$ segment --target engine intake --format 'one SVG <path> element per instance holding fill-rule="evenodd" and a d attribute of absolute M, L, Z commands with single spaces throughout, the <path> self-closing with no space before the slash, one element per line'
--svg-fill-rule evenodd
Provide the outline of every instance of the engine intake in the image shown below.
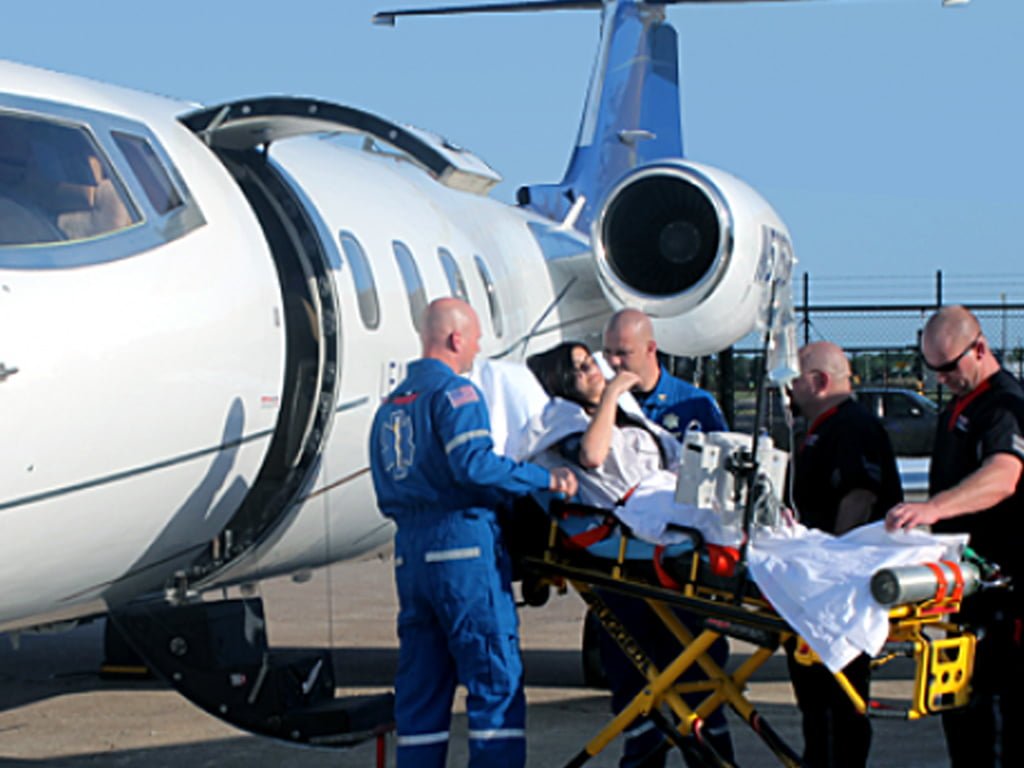
<path fill-rule="evenodd" d="M 726 348 L 754 329 L 778 258 L 793 260 L 788 233 L 778 216 L 755 191 L 731 175 L 709 167 L 681 160 L 662 162 L 637 169 L 620 181 L 607 197 L 594 224 L 596 269 L 602 289 L 613 306 L 638 308 L 652 316 L 662 349 L 678 355 L 704 355 Z"/>
<path fill-rule="evenodd" d="M 710 273 L 722 250 L 720 214 L 706 191 L 688 179 L 674 174 L 652 173 L 633 181 L 611 200 L 602 217 L 601 241 L 605 244 L 609 265 L 620 279 L 635 290 L 655 296 L 668 296 L 693 289 Z"/>

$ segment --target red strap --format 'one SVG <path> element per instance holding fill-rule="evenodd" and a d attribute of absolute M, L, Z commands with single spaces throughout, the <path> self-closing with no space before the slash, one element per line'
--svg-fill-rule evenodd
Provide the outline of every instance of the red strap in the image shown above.
<path fill-rule="evenodd" d="M 951 599 L 958 602 L 962 599 L 965 585 L 965 581 L 962 570 L 957 562 L 951 561 L 940 561 L 944 564 L 947 565 L 954 575 L 954 587 Z"/>
<path fill-rule="evenodd" d="M 932 599 L 939 602 L 946 597 L 948 583 L 944 573 L 940 565 L 936 563 L 925 563 L 924 565 L 932 571 L 936 578 L 937 585 L 935 594 Z"/>
<path fill-rule="evenodd" d="M 628 500 L 637 489 L 639 487 L 639 483 L 626 490 L 626 492 L 619 500 L 614 503 L 616 507 L 620 506 L 624 506 Z"/>
<path fill-rule="evenodd" d="M 705 547 L 708 553 L 708 560 L 711 571 L 716 575 L 724 577 L 731 577 L 735 576 L 736 567 L 739 561 L 739 551 L 733 547 L 711 544 L 706 544 Z"/>
<path fill-rule="evenodd" d="M 679 590 L 683 587 L 670 575 L 665 570 L 662 564 L 662 557 L 665 547 L 664 545 L 657 545 L 654 550 L 653 555 L 653 565 L 656 575 L 661 586 L 672 589 Z"/>
<path fill-rule="evenodd" d="M 613 524 L 606 522 L 600 525 L 582 532 L 566 538 L 565 543 L 565 547 L 569 549 L 585 549 L 595 544 L 608 538 L 614 528 Z"/>

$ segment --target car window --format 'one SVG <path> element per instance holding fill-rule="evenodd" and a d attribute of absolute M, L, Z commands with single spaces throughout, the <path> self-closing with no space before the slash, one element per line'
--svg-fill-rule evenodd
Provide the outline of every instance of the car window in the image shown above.
<path fill-rule="evenodd" d="M 904 395 L 899 393 L 890 393 L 885 396 L 885 415 L 890 418 L 905 418 L 920 415 L 921 410 L 911 399 Z"/>
<path fill-rule="evenodd" d="M 882 411 L 882 404 L 881 400 L 876 393 L 870 392 L 856 392 L 856 400 L 870 413 L 876 417 L 881 418 L 885 415 Z"/>

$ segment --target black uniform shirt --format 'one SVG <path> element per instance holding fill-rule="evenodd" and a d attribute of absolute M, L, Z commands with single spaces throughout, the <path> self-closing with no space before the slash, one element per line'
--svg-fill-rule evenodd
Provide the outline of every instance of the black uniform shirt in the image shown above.
<path fill-rule="evenodd" d="M 934 451 L 929 478 L 929 493 L 933 495 L 954 486 L 981 466 L 988 457 L 1001 453 L 1011 454 L 1024 462 L 1024 391 L 1015 378 L 1001 369 L 965 396 L 953 400 L 940 414 Z M 1019 532 L 1024 512 L 1024 481 L 1020 481 L 1013 495 L 989 510 L 940 521 L 932 527 L 936 532 L 965 532 L 971 535 L 970 545 L 982 556 L 994 561 L 1011 573 L 1019 573 L 1021 564 L 1021 541 Z"/>
<path fill-rule="evenodd" d="M 792 456 L 790 470 L 793 474 L 792 498 L 801 523 L 807 526 L 835 533 L 840 501 L 853 490 L 863 489 L 873 492 L 877 498 L 869 520 L 882 519 L 889 508 L 902 500 L 902 489 L 891 443 L 879 420 L 851 398 L 821 414 L 810 427 L 803 441 Z"/>

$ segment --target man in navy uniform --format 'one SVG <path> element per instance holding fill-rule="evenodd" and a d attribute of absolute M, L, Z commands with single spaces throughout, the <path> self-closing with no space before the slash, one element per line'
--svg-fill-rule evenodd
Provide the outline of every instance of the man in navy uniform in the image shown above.
<path fill-rule="evenodd" d="M 646 416 L 681 440 L 691 423 L 706 432 L 727 430 L 726 422 L 714 398 L 706 392 L 671 375 L 659 362 L 651 321 L 643 312 L 626 308 L 612 315 L 604 328 L 603 351 L 605 359 L 616 373 L 625 370 L 636 374 L 641 382 L 632 392 Z M 643 601 L 610 592 L 601 592 L 600 596 L 660 670 L 681 651 L 676 639 Z M 607 632 L 598 633 L 601 659 L 611 688 L 613 710 L 619 712 L 648 683 Z M 649 718 L 639 717 L 628 729 L 619 768 L 659 768 L 665 765 L 667 742 Z M 721 706 L 695 728 L 699 739 L 728 761 L 733 759 L 733 748 L 726 718 Z M 708 651 L 716 663 L 724 666 L 728 656 L 728 642 L 720 637 Z M 701 618 L 688 612 L 676 611 L 679 617 L 695 635 L 701 630 Z M 693 708 L 706 697 L 706 693 L 684 694 L 687 704 Z M 683 675 L 682 682 L 702 680 L 704 675 L 696 668 Z"/>
<path fill-rule="evenodd" d="M 380 512 L 396 521 L 395 572 L 399 603 L 398 630 L 400 646 L 396 686 L 397 764 L 406 768 L 443 768 L 446 761 L 452 700 L 457 682 L 467 687 L 470 767 L 520 768 L 525 762 L 525 701 L 517 632 L 519 627 L 510 586 L 510 566 L 493 510 L 500 499 L 541 489 L 574 495 L 577 481 L 569 468 L 547 469 L 497 456 L 493 450 L 489 419 L 482 393 L 464 376 L 479 350 L 480 325 L 474 310 L 462 300 L 447 298 L 433 301 L 425 311 L 421 330 L 422 358 L 410 364 L 406 379 L 385 399 L 374 417 L 369 446 L 372 475 Z"/>
<path fill-rule="evenodd" d="M 881 422 L 852 398 L 850 363 L 840 346 L 822 340 L 804 346 L 799 353 L 800 374 L 791 385 L 793 410 L 803 415 L 810 426 L 791 458 L 792 496 L 788 501 L 805 526 L 840 535 L 862 524 L 883 519 L 889 508 L 902 500 L 901 482 L 891 443 Z M 801 713 L 804 742 L 803 764 L 809 768 L 863 768 L 867 763 L 872 734 L 868 718 L 857 711 L 830 671 L 820 664 L 807 665 L 791 652 L 788 659 L 791 680 Z M 862 653 L 842 670 L 862 699 L 868 701 L 870 680 L 870 658 Z"/>
<path fill-rule="evenodd" d="M 658 360 L 652 324 L 647 315 L 637 310 L 627 308 L 616 313 L 609 319 L 604 331 L 604 357 L 616 373 L 625 370 L 640 376 L 640 385 L 632 392 L 646 416 L 681 440 L 688 426 L 694 422 L 704 431 L 726 431 L 727 426 L 721 411 L 713 397 L 702 389 L 672 376 Z"/>
<path fill-rule="evenodd" d="M 970 534 L 970 546 L 980 555 L 997 564 L 1016 583 L 1024 573 L 1018 529 L 1024 510 L 1024 391 L 1018 381 L 1001 367 L 972 312 L 961 306 L 947 306 L 937 311 L 926 323 L 920 344 L 924 363 L 955 396 L 940 414 L 929 475 L 929 498 L 926 502 L 901 504 L 888 511 L 885 524 L 892 530 L 930 524 L 935 532 L 964 532 Z M 943 725 L 953 768 L 1024 765 L 1024 619 L 1024 587 L 1017 582 L 1012 590 L 988 589 L 966 598 L 958 620 L 980 630 L 975 659 L 972 700 L 967 707 L 943 713 Z"/>

